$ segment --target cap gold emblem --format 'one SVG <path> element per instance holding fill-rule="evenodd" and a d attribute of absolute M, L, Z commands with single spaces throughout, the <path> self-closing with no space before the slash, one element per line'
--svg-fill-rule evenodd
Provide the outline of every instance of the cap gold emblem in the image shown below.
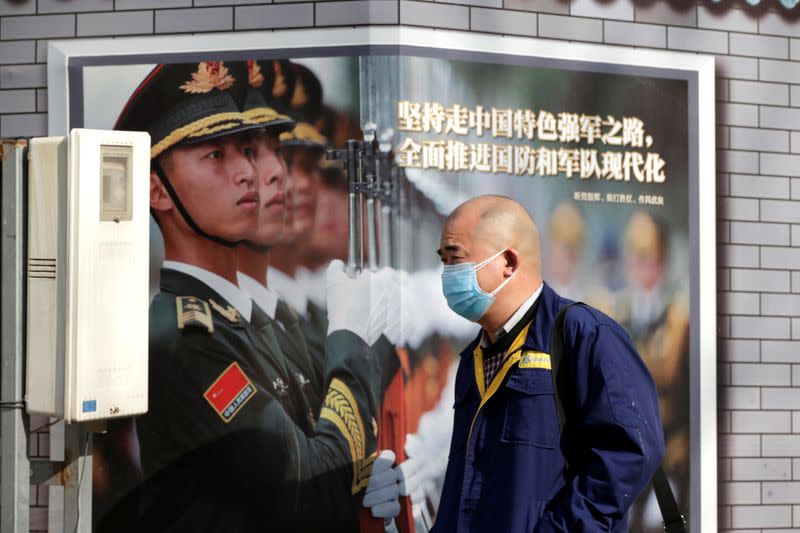
<path fill-rule="evenodd" d="M 198 70 L 192 73 L 192 79 L 179 87 L 186 92 L 194 94 L 201 93 L 207 93 L 214 89 L 225 90 L 231 87 L 234 83 L 235 79 L 221 61 L 213 61 L 211 62 L 200 62 L 198 66 Z"/>
<path fill-rule="evenodd" d="M 256 60 L 247 60 L 248 74 L 248 83 L 250 87 L 257 88 L 261 86 L 264 81 L 264 77 L 261 71 L 260 66 Z"/>
<path fill-rule="evenodd" d="M 279 98 L 283 96 L 286 92 L 288 88 L 286 82 L 283 72 L 282 72 L 280 63 L 277 61 L 273 61 L 273 66 L 275 77 L 275 79 L 272 90 L 272 94 L 273 98 Z"/>

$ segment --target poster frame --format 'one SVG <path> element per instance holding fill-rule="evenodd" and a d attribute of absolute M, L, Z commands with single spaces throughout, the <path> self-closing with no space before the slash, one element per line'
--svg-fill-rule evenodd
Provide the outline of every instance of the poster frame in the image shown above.
<path fill-rule="evenodd" d="M 689 177 L 690 297 L 691 318 L 690 339 L 690 406 L 691 508 L 690 526 L 692 531 L 715 531 L 717 527 L 717 384 L 716 233 L 715 104 L 714 57 L 687 53 L 560 41 L 529 37 L 506 36 L 404 26 L 363 26 L 344 28 L 322 28 L 184 35 L 178 35 L 51 41 L 47 47 L 48 135 L 67 135 L 70 128 L 82 126 L 82 69 L 87 66 L 188 61 L 200 54 L 210 53 L 217 59 L 246 57 L 248 53 L 272 52 L 274 57 L 306 57 L 324 55 L 387 53 L 439 55 L 453 59 L 492 60 L 521 64 L 534 60 L 536 65 L 581 70 L 597 68 L 605 72 L 627 74 L 631 71 L 668 78 L 681 78 L 689 81 L 689 139 L 690 169 Z"/>

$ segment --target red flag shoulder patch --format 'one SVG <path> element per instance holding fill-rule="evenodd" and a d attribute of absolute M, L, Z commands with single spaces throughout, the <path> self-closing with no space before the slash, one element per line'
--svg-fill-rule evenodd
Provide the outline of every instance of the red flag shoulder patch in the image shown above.
<path fill-rule="evenodd" d="M 241 369 L 238 364 L 234 362 L 224 371 L 204 393 L 204 397 L 225 423 L 230 422 L 247 402 L 254 396 L 257 390 Z"/>

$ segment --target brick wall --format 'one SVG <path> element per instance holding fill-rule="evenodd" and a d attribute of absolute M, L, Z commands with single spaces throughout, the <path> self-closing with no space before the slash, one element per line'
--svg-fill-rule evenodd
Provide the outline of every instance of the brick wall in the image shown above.
<path fill-rule="evenodd" d="M 719 529 L 782 531 L 800 527 L 800 169 L 800 19 L 791 16 L 774 0 L 762 0 L 770 6 L 746 9 L 743 0 L 727 0 L 721 5 L 673 0 L 446 0 L 435 2 L 400 0 L 320 1 L 316 2 L 233 0 L 0 0 L 0 137 L 46 135 L 46 47 L 49 39 L 119 35 L 139 35 L 370 24 L 404 24 L 704 53 L 717 56 L 717 119 L 719 315 Z M 32 489 L 31 530 L 46 530 L 47 491 Z M 31 453 L 46 455 L 37 437 Z"/>

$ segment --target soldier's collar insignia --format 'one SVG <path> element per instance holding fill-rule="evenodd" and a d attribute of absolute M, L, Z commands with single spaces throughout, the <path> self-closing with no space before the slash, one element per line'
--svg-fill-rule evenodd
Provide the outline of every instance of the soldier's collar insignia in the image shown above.
<path fill-rule="evenodd" d="M 524 369 L 542 369 L 551 370 L 551 362 L 550 355 L 542 352 L 532 351 L 523 351 L 519 363 L 519 368 Z"/>
<path fill-rule="evenodd" d="M 210 333 L 214 332 L 213 320 L 208 303 L 195 297 L 178 296 L 176 300 L 177 320 L 179 329 L 184 329 L 186 326 L 204 328 Z"/>
<path fill-rule="evenodd" d="M 256 60 L 247 60 L 248 74 L 248 83 L 250 87 L 257 88 L 261 86 L 264 81 L 264 77 L 261 71 L 261 67 Z"/>
<path fill-rule="evenodd" d="M 309 384 L 310 380 L 303 375 L 303 374 L 299 372 L 295 375 L 297 376 L 298 382 L 301 386 L 305 386 Z"/>
<path fill-rule="evenodd" d="M 280 396 L 284 397 L 288 395 L 289 388 L 287 384 L 283 381 L 281 377 L 278 377 L 273 380 L 273 387 L 276 393 Z"/>
<path fill-rule="evenodd" d="M 226 308 L 216 302 L 212 299 L 209 299 L 209 303 L 213 309 L 227 320 L 232 323 L 237 323 L 240 321 L 241 317 L 240 313 L 233 306 L 229 305 Z"/>
<path fill-rule="evenodd" d="M 216 88 L 223 91 L 233 86 L 235 79 L 229 72 L 229 71 L 222 61 L 213 61 L 209 62 L 200 62 L 197 71 L 191 74 L 192 78 L 179 87 L 185 92 L 193 94 L 207 93 Z"/>

